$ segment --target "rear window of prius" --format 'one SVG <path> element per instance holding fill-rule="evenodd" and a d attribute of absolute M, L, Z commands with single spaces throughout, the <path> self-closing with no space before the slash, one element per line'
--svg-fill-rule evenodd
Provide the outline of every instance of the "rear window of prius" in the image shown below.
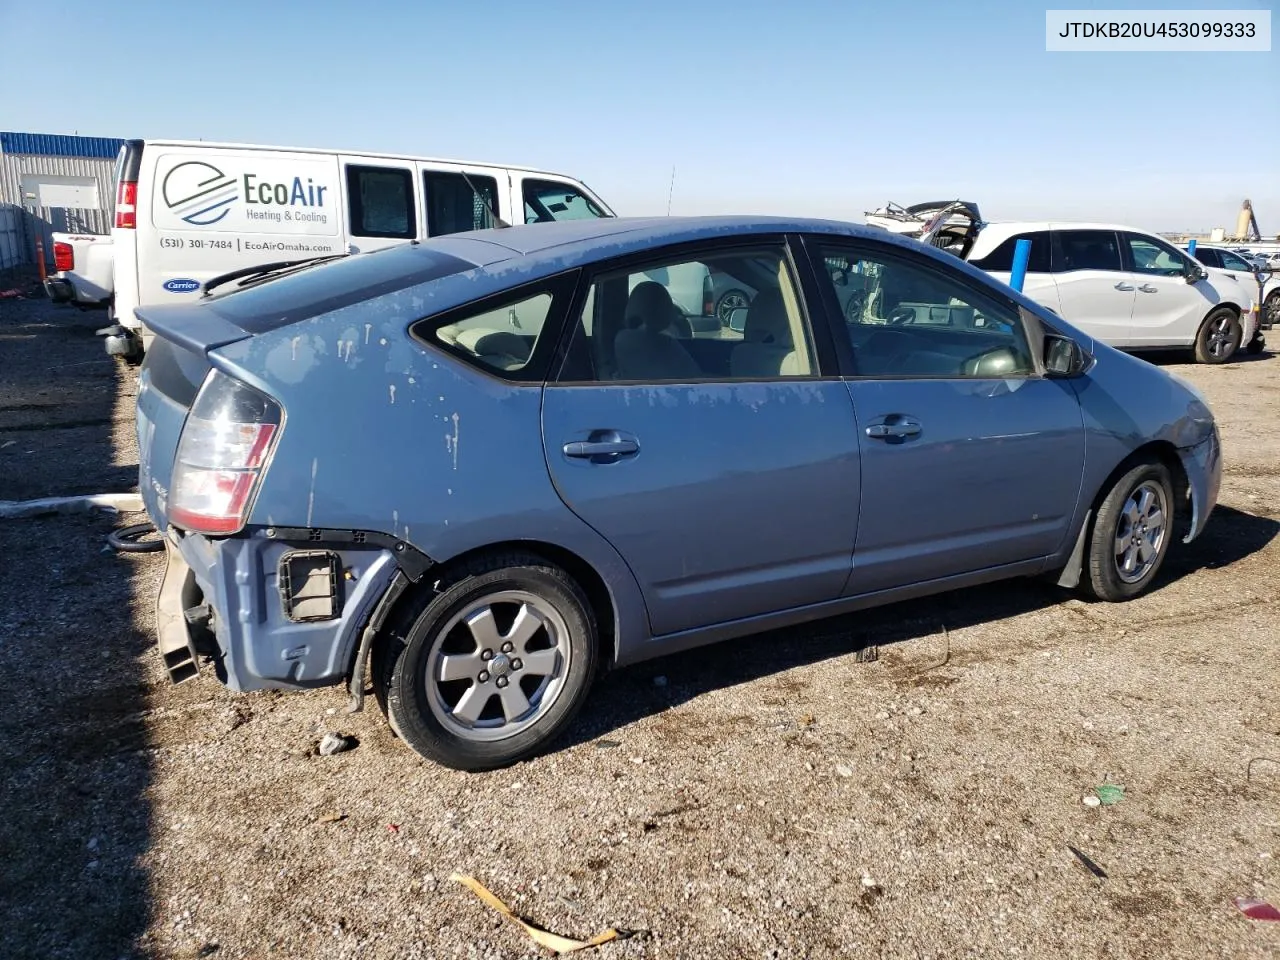
<path fill-rule="evenodd" d="M 230 293 L 219 293 L 204 302 L 215 313 L 249 333 L 262 333 L 281 328 L 289 324 L 473 268 L 475 264 L 451 255 L 407 244 L 371 253 L 355 255 L 315 266 L 239 290 L 229 283 Z"/>

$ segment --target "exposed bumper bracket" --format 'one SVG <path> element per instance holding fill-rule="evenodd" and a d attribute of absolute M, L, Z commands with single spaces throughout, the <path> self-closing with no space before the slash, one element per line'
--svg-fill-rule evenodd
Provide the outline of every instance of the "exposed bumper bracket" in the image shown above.
<path fill-rule="evenodd" d="M 360 712 L 363 707 L 368 656 L 374 639 L 383 626 L 392 608 L 411 580 L 401 570 L 395 576 L 392 582 L 375 608 L 368 623 L 362 633 L 360 642 L 352 668 L 348 688 L 351 698 L 347 708 L 348 713 Z"/>
<path fill-rule="evenodd" d="M 197 655 L 191 637 L 185 602 L 194 586 L 194 575 L 179 550 L 166 542 L 167 565 L 156 602 L 156 613 L 158 644 L 163 662 L 172 682 L 176 684 L 192 679 L 198 675 Z"/>

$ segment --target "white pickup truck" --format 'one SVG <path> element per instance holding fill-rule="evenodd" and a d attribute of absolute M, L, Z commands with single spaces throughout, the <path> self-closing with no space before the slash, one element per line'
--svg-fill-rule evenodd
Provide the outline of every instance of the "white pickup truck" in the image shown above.
<path fill-rule="evenodd" d="M 112 241 L 111 235 L 56 233 L 52 233 L 55 272 L 45 280 L 45 289 L 51 300 L 58 303 L 68 302 L 83 308 L 110 308 L 114 295 Z"/>

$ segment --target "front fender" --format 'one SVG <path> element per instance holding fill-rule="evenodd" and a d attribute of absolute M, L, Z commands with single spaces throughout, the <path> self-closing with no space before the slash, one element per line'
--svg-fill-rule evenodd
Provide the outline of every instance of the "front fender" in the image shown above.
<path fill-rule="evenodd" d="M 1194 446 L 1179 449 L 1178 454 L 1189 484 L 1192 506 L 1192 518 L 1183 542 L 1188 543 L 1195 539 L 1203 530 L 1209 516 L 1216 504 L 1221 484 L 1222 462 L 1220 438 L 1215 424 L 1207 438 Z"/>

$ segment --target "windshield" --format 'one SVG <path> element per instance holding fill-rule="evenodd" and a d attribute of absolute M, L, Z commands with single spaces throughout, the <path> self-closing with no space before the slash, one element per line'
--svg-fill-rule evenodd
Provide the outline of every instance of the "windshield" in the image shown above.
<path fill-rule="evenodd" d="M 525 179 L 523 183 L 523 198 L 526 223 L 605 218 L 611 216 L 581 191 L 568 184 L 554 181 Z"/>

